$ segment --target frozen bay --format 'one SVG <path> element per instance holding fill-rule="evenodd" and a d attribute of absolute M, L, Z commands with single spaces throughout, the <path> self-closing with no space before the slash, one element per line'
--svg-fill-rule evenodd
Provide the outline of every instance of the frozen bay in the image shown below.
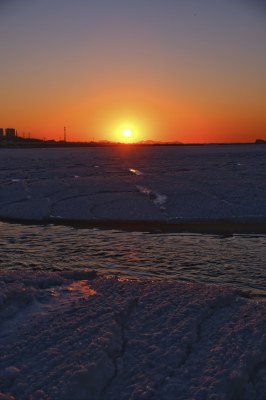
<path fill-rule="evenodd" d="M 266 145 L 209 145 L 208 146 L 146 147 L 129 147 L 46 149 L 1 149 L 0 168 L 0 219 L 51 221 L 79 221 L 97 223 L 104 221 L 128 221 L 168 223 L 172 224 L 202 221 L 227 221 L 239 223 L 250 221 L 260 224 L 266 221 Z"/>
<path fill-rule="evenodd" d="M 0 222 L 0 351 L 0 398 L 4 400 L 36 399 L 89 400 L 148 399 L 215 400 L 264 400 L 266 395 L 265 318 L 265 252 L 266 236 L 259 233 L 266 214 L 266 146 L 246 146 L 135 147 L 80 149 L 2 149 L 0 155 L 0 219 L 24 224 Z M 220 235 L 171 232 L 166 226 L 177 228 L 176 221 L 183 221 L 182 230 L 189 232 L 197 222 L 200 233 L 206 220 L 217 230 L 217 221 L 226 221 L 234 228 Z M 235 234 L 234 230 L 251 220 L 247 234 Z M 90 229 L 100 221 L 109 223 L 109 230 Z M 125 231 L 115 229 L 117 222 L 125 221 Z M 75 227 L 64 225 L 73 222 Z"/>
<path fill-rule="evenodd" d="M 1 224 L 1 239 L 2 256 L 0 262 L 1 268 L 56 270 L 83 268 L 93 268 L 106 275 L 115 275 L 132 279 L 167 280 L 214 283 L 238 286 L 255 294 L 265 294 L 265 236 L 257 234 L 266 218 L 266 145 L 211 145 L 207 146 L 147 147 L 132 147 L 37 149 L 2 149 L 0 163 L 0 218 L 6 221 L 68 223 L 76 223 L 78 228 L 83 222 L 85 229 L 75 229 L 65 226 L 26 226 Z M 244 222 L 253 221 L 247 232 L 251 235 L 231 235 L 227 237 L 191 235 L 160 234 L 172 226 L 176 229 L 176 220 L 182 225 L 182 231 L 205 231 L 207 222 L 215 233 L 224 230 L 217 226 L 217 221 L 225 221 L 233 232 L 239 225 L 241 233 Z M 103 222 L 109 222 L 108 230 L 90 230 L 86 224 L 92 227 Z M 130 228 L 132 232 L 113 230 L 121 227 Z"/>

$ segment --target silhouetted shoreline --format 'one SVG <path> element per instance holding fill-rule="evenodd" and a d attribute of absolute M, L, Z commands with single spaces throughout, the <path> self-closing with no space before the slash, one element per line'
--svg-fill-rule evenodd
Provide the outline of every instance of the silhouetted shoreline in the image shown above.
<path fill-rule="evenodd" d="M 241 145 L 242 146 L 251 145 L 266 144 L 266 141 L 260 139 L 253 142 L 212 143 L 163 143 L 159 142 L 149 143 L 130 143 L 108 142 L 78 142 L 50 141 L 45 141 L 37 139 L 23 139 L 21 140 L 16 140 L 8 142 L 4 141 L 0 141 L 0 149 L 9 148 L 17 149 L 26 148 L 68 148 L 101 147 L 169 147 L 192 146 L 218 146 L 222 145 L 229 146 Z"/>

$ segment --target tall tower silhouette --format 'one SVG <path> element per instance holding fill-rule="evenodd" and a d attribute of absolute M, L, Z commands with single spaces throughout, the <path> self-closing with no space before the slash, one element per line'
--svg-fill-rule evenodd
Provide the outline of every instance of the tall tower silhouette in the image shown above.
<path fill-rule="evenodd" d="M 66 128 L 64 125 L 64 142 L 68 141 L 66 139 Z"/>

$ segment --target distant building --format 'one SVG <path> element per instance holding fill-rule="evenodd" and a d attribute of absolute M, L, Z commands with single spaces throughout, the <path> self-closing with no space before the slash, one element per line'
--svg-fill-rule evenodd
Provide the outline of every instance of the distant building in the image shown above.
<path fill-rule="evenodd" d="M 0 140 L 3 139 L 4 135 L 4 129 L 2 128 L 0 128 Z"/>
<path fill-rule="evenodd" d="M 6 128 L 5 132 L 6 134 L 6 139 L 11 140 L 13 140 L 16 136 L 16 130 L 13 128 Z"/>

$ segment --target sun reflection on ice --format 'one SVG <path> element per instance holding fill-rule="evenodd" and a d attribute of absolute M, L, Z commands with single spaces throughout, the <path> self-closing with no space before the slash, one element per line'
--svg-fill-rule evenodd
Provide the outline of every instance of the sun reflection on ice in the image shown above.
<path fill-rule="evenodd" d="M 138 175 L 142 175 L 144 174 L 140 171 L 136 169 L 130 168 L 129 171 L 134 174 L 140 176 Z"/>
<path fill-rule="evenodd" d="M 86 280 L 82 280 L 80 281 L 76 281 L 70 284 L 66 289 L 68 291 L 74 293 L 72 292 L 76 292 L 78 294 L 83 296 L 84 297 L 93 296 L 97 294 L 97 291 L 93 289 L 88 285 L 88 281 Z"/>

